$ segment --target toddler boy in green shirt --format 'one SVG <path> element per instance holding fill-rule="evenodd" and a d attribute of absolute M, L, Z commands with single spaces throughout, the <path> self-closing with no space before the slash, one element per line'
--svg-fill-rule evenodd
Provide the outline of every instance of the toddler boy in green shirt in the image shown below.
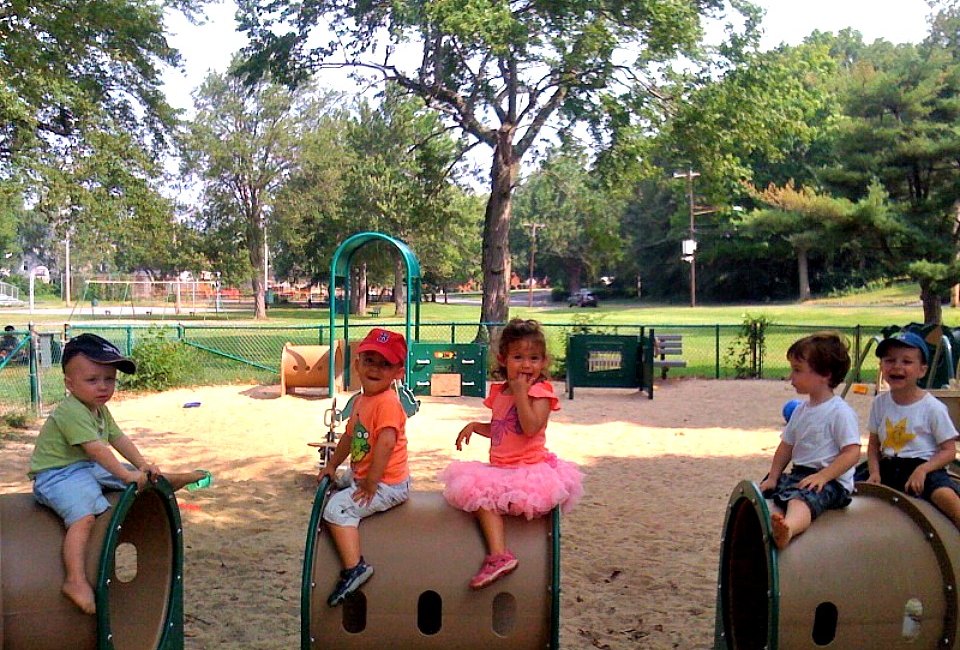
<path fill-rule="evenodd" d="M 63 519 L 67 529 L 62 548 L 65 575 L 62 592 L 86 614 L 95 614 L 95 595 L 85 573 L 86 551 L 96 516 L 111 508 L 102 489 L 123 490 L 129 483 L 136 483 L 139 490 L 162 473 L 160 469 L 143 457 L 134 442 L 119 429 L 105 404 L 114 395 L 117 370 L 132 375 L 136 370 L 135 363 L 122 355 L 117 347 L 97 335 L 85 333 L 70 340 L 64 347 L 61 362 L 67 395 L 41 427 L 30 462 L 29 477 L 34 480 L 33 494 L 38 502 L 51 508 Z M 210 472 L 198 471 L 163 475 L 176 490 L 191 483 L 210 480 Z M 120 462 L 113 451 L 117 452 L 131 464 Z"/>

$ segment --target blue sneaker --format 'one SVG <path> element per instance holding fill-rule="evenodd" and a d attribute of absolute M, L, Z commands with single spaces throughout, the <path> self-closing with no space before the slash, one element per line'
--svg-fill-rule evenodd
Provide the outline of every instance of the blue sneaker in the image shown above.
<path fill-rule="evenodd" d="M 334 590 L 328 598 L 327 602 L 330 607 L 335 607 L 342 603 L 348 595 L 360 588 L 373 574 L 374 570 L 372 566 L 367 564 L 362 557 L 355 567 L 341 571 L 340 577 Z"/>

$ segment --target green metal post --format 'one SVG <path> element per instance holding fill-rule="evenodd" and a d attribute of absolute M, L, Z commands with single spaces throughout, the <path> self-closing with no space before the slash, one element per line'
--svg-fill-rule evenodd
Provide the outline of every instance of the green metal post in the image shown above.
<path fill-rule="evenodd" d="M 41 407 L 40 389 L 37 364 L 37 342 L 34 323 L 30 322 L 28 325 L 29 339 L 29 352 L 28 356 L 29 362 L 29 375 L 31 402 L 35 412 L 39 415 Z"/>
<path fill-rule="evenodd" d="M 715 328 L 715 378 L 718 379 L 720 378 L 720 325 L 716 323 Z"/>
<path fill-rule="evenodd" d="M 132 353 L 133 347 L 133 331 L 131 326 L 126 326 L 126 354 L 128 355 Z"/>

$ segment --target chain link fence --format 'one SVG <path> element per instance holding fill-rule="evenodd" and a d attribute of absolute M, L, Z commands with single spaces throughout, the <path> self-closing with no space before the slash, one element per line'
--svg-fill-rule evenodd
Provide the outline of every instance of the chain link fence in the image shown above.
<path fill-rule="evenodd" d="M 279 384 L 281 352 L 285 343 L 297 345 L 328 345 L 332 337 L 328 325 L 267 325 L 247 326 L 167 324 L 163 325 L 98 325 L 68 326 L 54 331 L 28 330 L 6 330 L 0 344 L 0 413 L 46 413 L 65 396 L 59 355 L 65 340 L 84 332 L 93 332 L 111 341 L 127 355 L 135 355 L 138 343 L 150 337 L 162 337 L 184 346 L 188 369 L 183 385 L 219 385 L 237 383 Z M 553 376 L 560 379 L 565 373 L 567 337 L 572 333 L 614 334 L 644 336 L 674 334 L 682 337 L 682 353 L 673 358 L 687 362 L 685 367 L 670 367 L 668 376 L 725 379 L 751 377 L 782 380 L 790 374 L 785 352 L 794 340 L 816 331 L 829 330 L 842 332 L 849 340 L 854 364 L 853 381 L 871 382 L 876 380 L 877 364 L 872 357 L 864 360 L 862 369 L 856 364 L 871 337 L 881 337 L 880 327 L 837 327 L 770 324 L 752 335 L 741 325 L 605 325 L 586 323 L 544 323 Z M 474 343 L 481 328 L 476 322 L 435 322 L 412 327 L 411 339 L 432 343 Z M 397 323 L 379 325 L 366 320 L 349 328 L 349 341 L 360 341 L 372 327 L 382 326 L 403 330 Z M 337 338 L 343 338 L 343 325 L 337 325 Z M 495 363 L 496 354 L 487 355 Z"/>

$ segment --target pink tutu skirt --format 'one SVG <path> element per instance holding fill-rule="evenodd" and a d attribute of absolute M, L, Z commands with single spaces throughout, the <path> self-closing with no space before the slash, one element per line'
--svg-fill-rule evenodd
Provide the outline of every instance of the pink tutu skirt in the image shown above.
<path fill-rule="evenodd" d="M 499 467 L 476 461 L 454 461 L 440 473 L 439 479 L 445 483 L 444 496 L 451 505 L 465 511 L 472 512 L 482 509 L 492 510 L 502 515 L 523 516 L 529 519 L 547 514 L 558 504 L 564 514 L 573 508 L 582 495 L 582 474 L 576 465 L 549 454 L 547 459 L 541 463 L 509 467 Z"/>

